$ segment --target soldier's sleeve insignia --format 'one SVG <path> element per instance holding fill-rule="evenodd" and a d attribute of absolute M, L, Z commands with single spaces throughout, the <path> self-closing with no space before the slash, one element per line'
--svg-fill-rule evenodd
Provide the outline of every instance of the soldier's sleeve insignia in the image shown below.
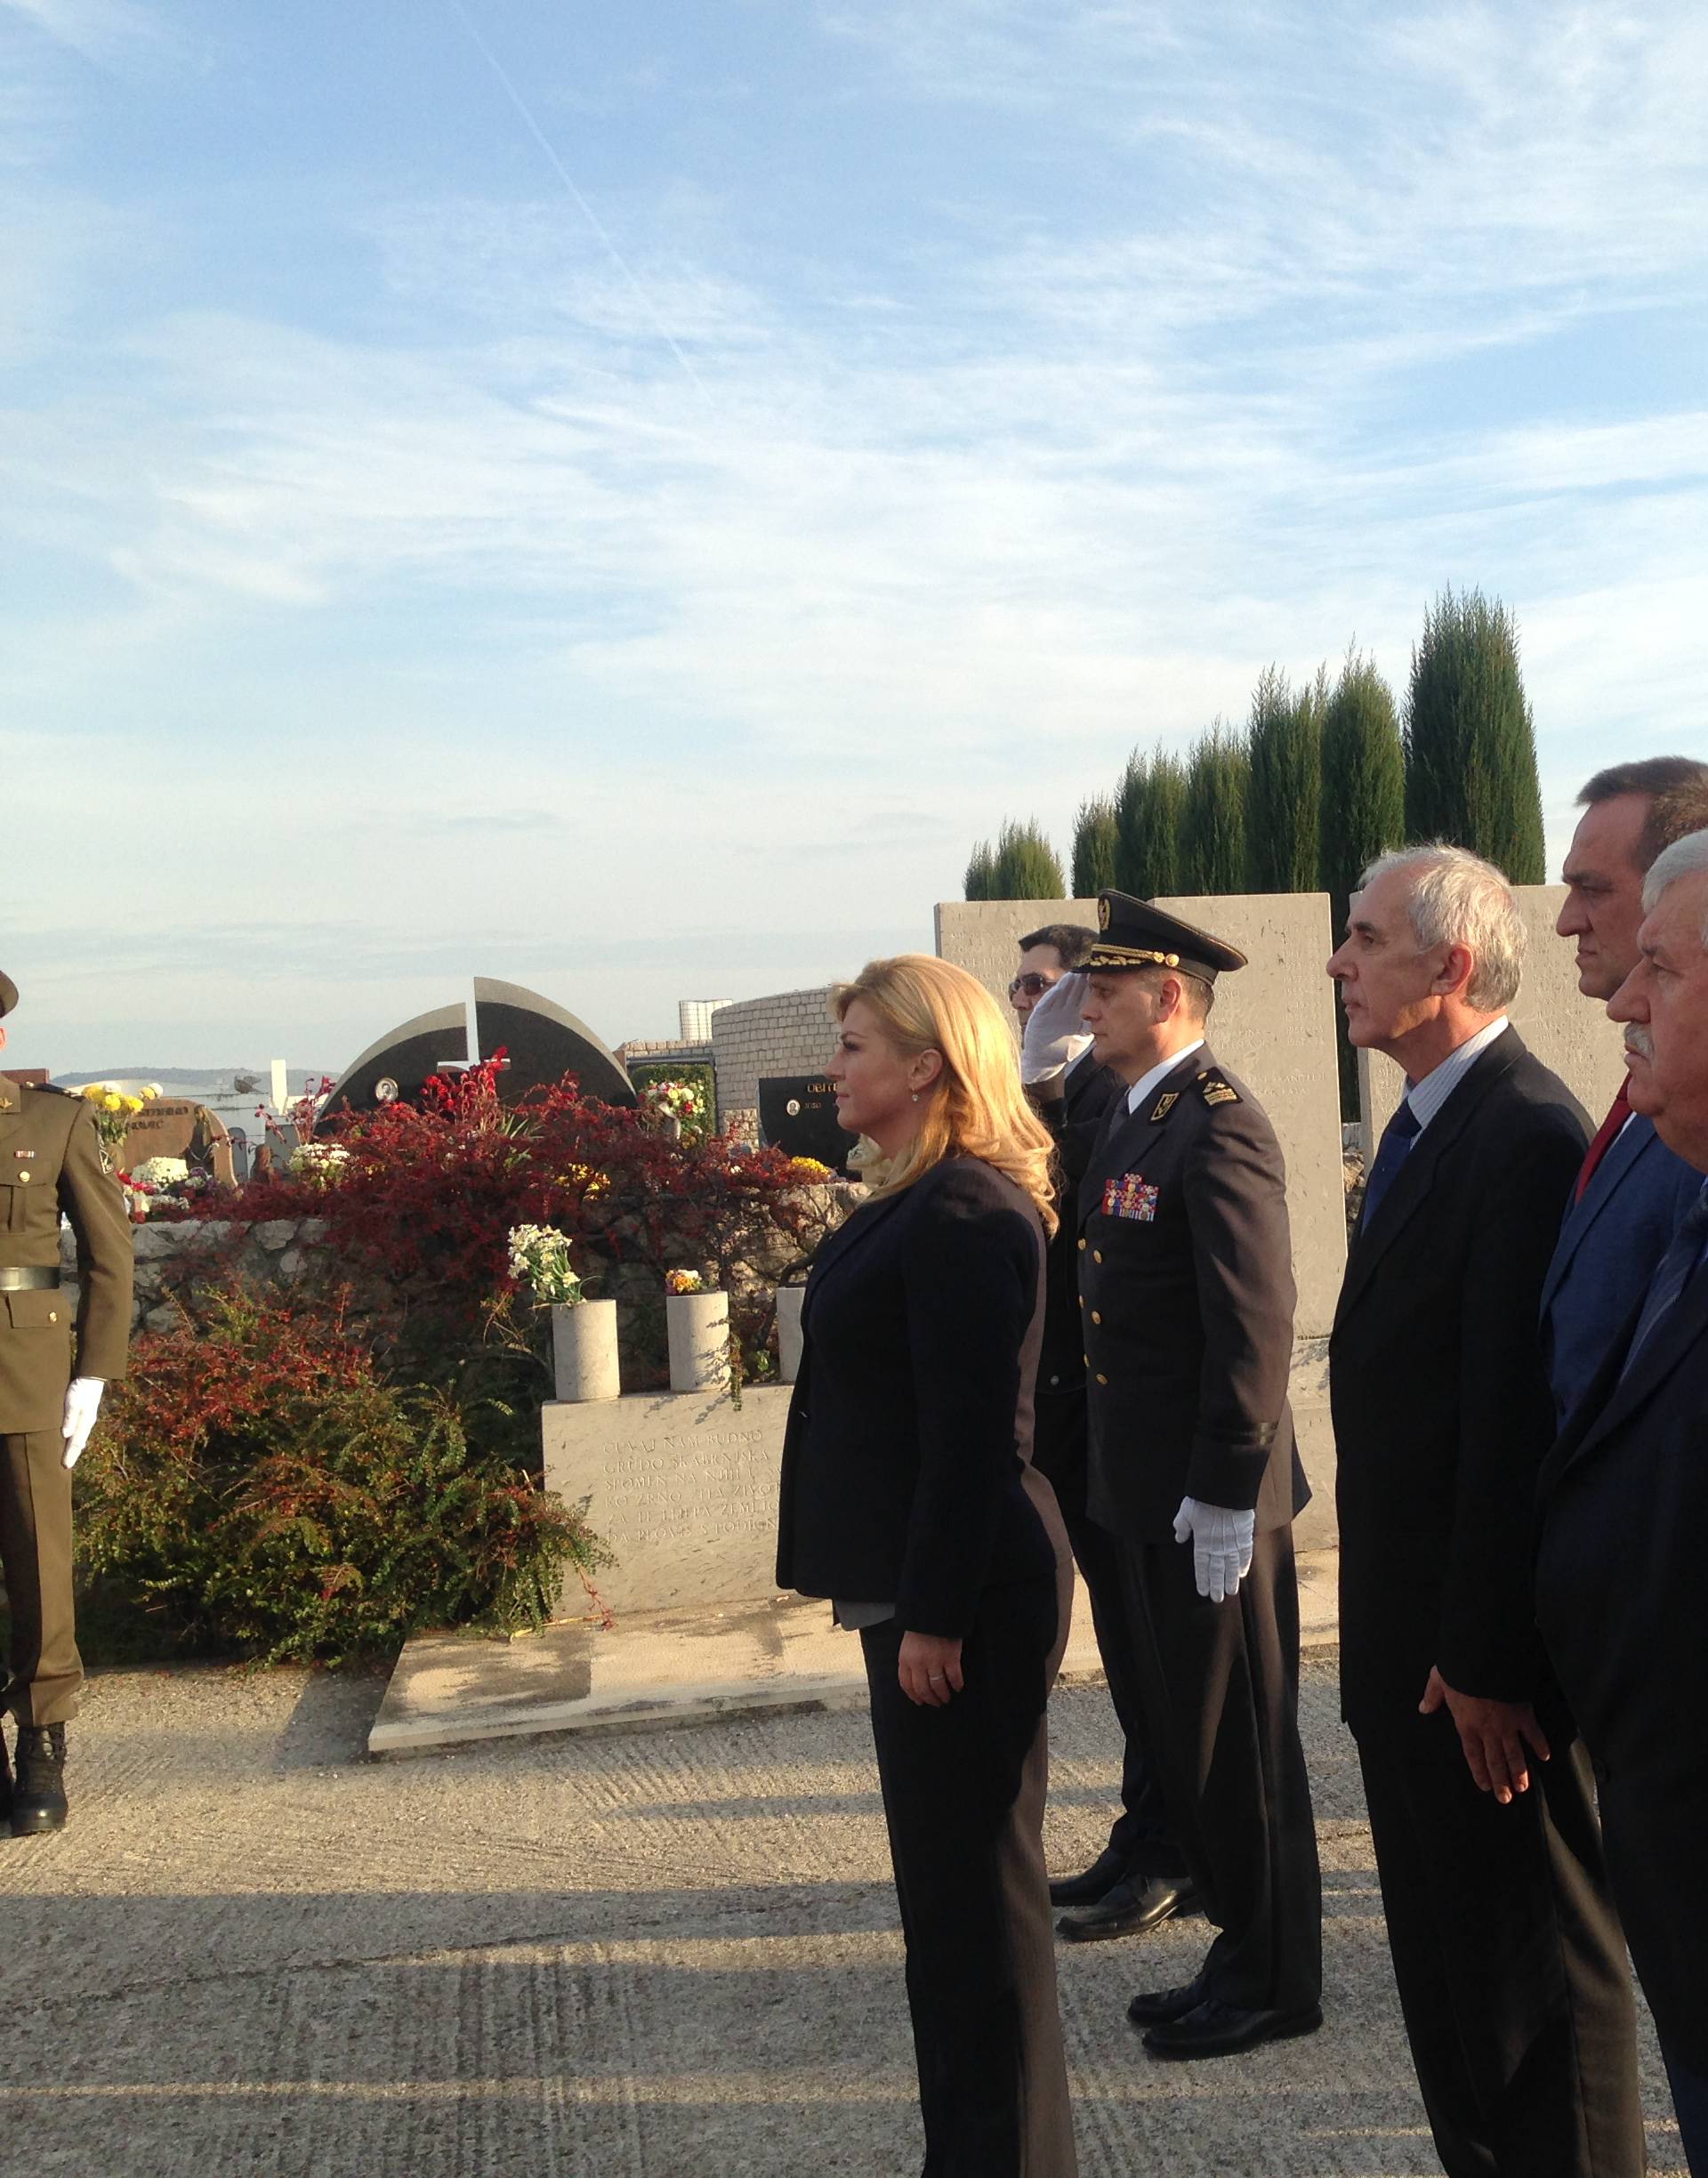
<path fill-rule="evenodd" d="M 1157 1100 L 1148 1116 L 1150 1124 L 1157 1124 L 1164 1119 L 1179 1100 L 1179 1092 L 1169 1091 L 1163 1093 Z"/>
<path fill-rule="evenodd" d="M 1130 1172 L 1105 1182 L 1101 1207 L 1105 1215 L 1132 1222 L 1155 1222 L 1160 1195 L 1160 1186 L 1144 1182 L 1142 1173 Z"/>

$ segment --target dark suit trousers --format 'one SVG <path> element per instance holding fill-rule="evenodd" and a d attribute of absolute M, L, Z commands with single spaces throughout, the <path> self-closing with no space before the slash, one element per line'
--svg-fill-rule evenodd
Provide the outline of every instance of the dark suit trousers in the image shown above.
<path fill-rule="evenodd" d="M 1503 1808 L 1474 1785 L 1450 1720 L 1441 1715 L 1358 1742 L 1395 1971 L 1420 2088 L 1447 2178 L 1635 2178 L 1645 2169 L 1632 1994 L 1622 1934 L 1608 1900 L 1584 1749 L 1551 1738 L 1552 1762 L 1533 1764 L 1531 1789 Z"/>
<path fill-rule="evenodd" d="M 1172 1828 L 1219 1931 L 1204 1965 L 1208 1995 L 1237 2007 L 1303 2010 L 1319 2002 L 1321 1991 L 1321 1885 L 1309 1782 L 1298 1730 L 1299 1616 L 1291 1528 L 1281 1527 L 1257 1535 L 1252 1567 L 1235 1598 L 1214 1603 L 1196 1593 L 1191 1548 L 1175 1543 L 1121 1545 L 1121 1560 L 1140 1671 L 1145 1743 L 1157 1766 Z"/>
<path fill-rule="evenodd" d="M 0 1435 L 0 1552 L 11 1617 L 10 1669 L 3 1700 L 23 1724 L 66 1723 L 77 1714 L 84 1673 L 76 1642 L 72 1553 L 72 1477 L 63 1465 L 64 1439 L 55 1431 Z"/>
<path fill-rule="evenodd" d="M 1704 1949 L 1708 1948 L 1708 1887 L 1702 1877 L 1702 1794 L 1677 1773 L 1649 1776 L 1621 1770 L 1609 1776 L 1600 1771 L 1599 1803 L 1609 1877 L 1637 1972 L 1653 2014 L 1671 2081 L 1686 2159 L 1692 2172 L 1708 2178 L 1708 2022 L 1701 1991 Z"/>
<path fill-rule="evenodd" d="M 915 1706 L 900 1691 L 896 1673 L 903 1629 L 893 1620 L 862 1631 L 874 1739 L 906 1951 L 906 1973 L 926 2142 L 924 2178 L 1073 2178 L 1076 2166 L 1055 1976 L 1054 1944 L 1041 1835 L 1047 1778 L 1045 1705 L 1067 1632 L 1054 1583 L 1009 1584 L 986 1591 L 962 1653 L 965 1688 L 943 1708 Z"/>
<path fill-rule="evenodd" d="M 1185 1872 L 1185 1859 L 1172 1839 L 1160 1789 L 1144 1756 L 1139 1677 L 1122 1578 L 1118 1545 L 1087 1512 L 1087 1421 L 1084 1387 L 1071 1391 L 1038 1393 L 1035 1408 L 1034 1464 L 1053 1486 L 1075 1560 L 1085 1583 L 1109 1694 L 1123 1735 L 1122 1811 L 1112 1827 L 1108 1847 L 1124 1856 L 1129 1867 L 1148 1876 L 1174 1876 Z"/>

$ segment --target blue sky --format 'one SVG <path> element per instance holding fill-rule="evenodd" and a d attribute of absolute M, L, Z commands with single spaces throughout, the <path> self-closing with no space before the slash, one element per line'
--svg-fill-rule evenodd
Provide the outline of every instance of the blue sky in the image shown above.
<path fill-rule="evenodd" d="M 26 991 L 10 1048 L 15 1064 L 342 1062 L 390 1024 L 490 974 L 535 984 L 616 1038 L 672 1030 L 677 996 L 746 996 L 848 972 L 870 951 L 930 944 L 931 902 L 956 895 L 970 841 L 1035 813 L 1065 845 L 1080 798 L 1108 788 L 1135 740 L 1184 746 L 1217 714 L 1240 718 L 1265 665 L 1305 675 L 1358 640 L 1401 688 L 1426 602 L 1446 582 L 1498 593 L 1519 617 L 1556 867 L 1581 778 L 1621 754 L 1708 752 L 1707 20 L 1699 7 L 1227 5 L 1217 0 L 744 0 L 598 9 L 556 0 L 293 0 L 289 8 L 117 0 L 0 0 L 0 682 L 12 885 L 4 964 Z"/>

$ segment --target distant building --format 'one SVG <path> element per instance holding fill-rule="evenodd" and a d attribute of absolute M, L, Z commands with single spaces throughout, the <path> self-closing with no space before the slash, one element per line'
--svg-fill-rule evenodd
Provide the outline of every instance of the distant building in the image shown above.
<path fill-rule="evenodd" d="M 686 999 L 679 1001 L 679 1038 L 684 1043 L 709 1044 L 712 1034 L 712 1017 L 716 1011 L 732 1002 L 726 1000 Z"/>

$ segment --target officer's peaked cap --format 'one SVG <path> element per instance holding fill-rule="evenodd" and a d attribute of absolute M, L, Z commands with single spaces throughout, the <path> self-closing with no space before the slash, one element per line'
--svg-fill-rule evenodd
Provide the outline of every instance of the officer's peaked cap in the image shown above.
<path fill-rule="evenodd" d="M 1099 894 L 1100 936 L 1081 967 L 1087 972 L 1157 966 L 1178 969 L 1213 985 L 1219 974 L 1246 966 L 1247 957 L 1236 948 L 1134 896 L 1111 890 Z"/>

